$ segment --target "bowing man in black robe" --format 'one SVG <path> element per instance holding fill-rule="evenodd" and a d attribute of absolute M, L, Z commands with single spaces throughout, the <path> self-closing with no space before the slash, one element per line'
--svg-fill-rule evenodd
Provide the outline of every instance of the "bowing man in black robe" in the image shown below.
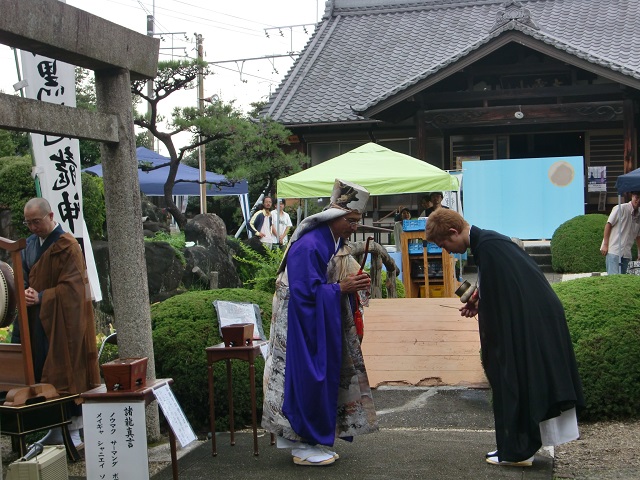
<path fill-rule="evenodd" d="M 542 446 L 541 429 L 546 438 L 545 426 L 558 421 L 554 427 L 570 431 L 560 441 L 550 442 L 556 444 L 577 438 L 577 422 L 575 418 L 575 407 L 583 408 L 584 401 L 574 353 L 562 304 L 535 261 L 508 237 L 491 230 L 485 230 L 469 225 L 456 211 L 440 209 L 429 217 L 426 231 L 427 239 L 452 253 L 464 253 L 470 247 L 478 268 L 477 291 L 460 310 L 462 315 L 468 317 L 478 316 L 483 367 L 492 389 L 497 447 L 497 451 L 487 453 L 487 462 L 502 465 L 531 466 L 535 452 Z"/>

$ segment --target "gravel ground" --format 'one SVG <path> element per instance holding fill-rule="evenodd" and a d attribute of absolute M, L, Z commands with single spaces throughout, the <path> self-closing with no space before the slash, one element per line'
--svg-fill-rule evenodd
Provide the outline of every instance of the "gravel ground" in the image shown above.
<path fill-rule="evenodd" d="M 629 421 L 625 422 L 606 422 L 580 423 L 580 439 L 555 448 L 554 479 L 604 480 L 621 479 L 640 479 L 640 455 L 638 451 L 640 444 L 640 421 Z"/>
<path fill-rule="evenodd" d="M 640 478 L 640 421 L 627 421 L 625 422 L 608 422 L 580 423 L 581 438 L 577 440 L 555 448 L 554 480 L 628 480 Z M 3 475 L 6 474 L 7 465 L 18 458 L 17 454 L 11 452 L 11 446 L 8 436 L 1 436 L 0 445 L 2 452 Z M 68 463 L 70 477 L 84 477 L 86 473 L 84 459 L 75 463 Z M 167 468 L 170 464 L 159 459 L 150 462 L 150 475 L 152 476 L 162 469 Z M 167 451 L 164 456 L 169 456 Z"/>

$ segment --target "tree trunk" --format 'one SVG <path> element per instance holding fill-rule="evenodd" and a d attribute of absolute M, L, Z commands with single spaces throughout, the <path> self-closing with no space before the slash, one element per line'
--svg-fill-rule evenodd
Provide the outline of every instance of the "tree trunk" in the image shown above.
<path fill-rule="evenodd" d="M 369 244 L 369 251 L 372 257 L 370 274 L 372 283 L 372 293 L 371 298 L 382 298 L 381 279 L 382 265 L 384 265 L 387 271 L 387 280 L 386 284 L 387 292 L 387 298 L 397 298 L 396 285 L 397 274 L 399 270 L 396 265 L 394 260 L 390 257 L 386 249 L 372 240 Z M 366 241 L 349 242 L 352 254 L 359 262 L 362 262 Z"/>

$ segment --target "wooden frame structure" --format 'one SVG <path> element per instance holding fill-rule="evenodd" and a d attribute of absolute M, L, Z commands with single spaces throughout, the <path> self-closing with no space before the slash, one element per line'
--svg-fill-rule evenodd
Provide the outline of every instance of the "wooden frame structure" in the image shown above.
<path fill-rule="evenodd" d="M 437 286 L 442 289 L 440 297 L 455 297 L 454 291 L 459 286 L 455 276 L 454 260 L 447 251 L 443 249 L 441 253 L 433 254 L 429 254 L 426 245 L 420 253 L 413 253 L 409 251 L 409 241 L 414 240 L 419 240 L 422 244 L 425 239 L 425 230 L 418 231 L 403 231 L 401 235 L 403 283 L 405 288 L 405 298 L 417 298 L 419 297 L 428 298 L 433 296 L 430 291 L 430 286 Z M 442 279 L 429 278 L 429 263 L 441 263 Z M 414 276 L 412 270 L 414 267 L 411 262 L 422 262 L 424 276 L 418 277 Z M 424 294 L 420 296 L 420 287 L 424 286 Z"/>

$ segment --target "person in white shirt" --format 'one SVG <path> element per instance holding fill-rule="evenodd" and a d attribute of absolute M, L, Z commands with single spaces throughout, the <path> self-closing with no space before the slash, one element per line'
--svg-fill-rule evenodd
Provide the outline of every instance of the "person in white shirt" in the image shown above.
<path fill-rule="evenodd" d="M 272 223 L 273 227 L 273 236 L 274 245 L 279 245 L 283 247 L 288 243 L 288 233 L 292 226 L 292 222 L 288 213 L 283 210 L 286 204 L 285 199 L 281 199 L 277 209 L 271 212 Z"/>
<path fill-rule="evenodd" d="M 640 192 L 631 192 L 632 197 L 630 202 L 621 205 L 617 205 L 613 208 L 605 226 L 602 245 L 600 250 L 602 255 L 606 256 L 606 269 L 608 275 L 620 273 L 624 275 L 627 271 L 628 263 L 632 259 L 631 248 L 635 239 L 638 248 L 638 254 L 640 258 L 640 216 L 639 212 L 640 202 Z"/>
<path fill-rule="evenodd" d="M 262 208 L 254 213 L 249 223 L 249 228 L 253 233 L 255 235 L 259 237 L 261 242 L 265 248 L 269 248 L 270 249 L 275 241 L 275 231 L 273 228 L 271 213 L 272 202 L 272 198 L 266 195 L 263 200 Z"/>

